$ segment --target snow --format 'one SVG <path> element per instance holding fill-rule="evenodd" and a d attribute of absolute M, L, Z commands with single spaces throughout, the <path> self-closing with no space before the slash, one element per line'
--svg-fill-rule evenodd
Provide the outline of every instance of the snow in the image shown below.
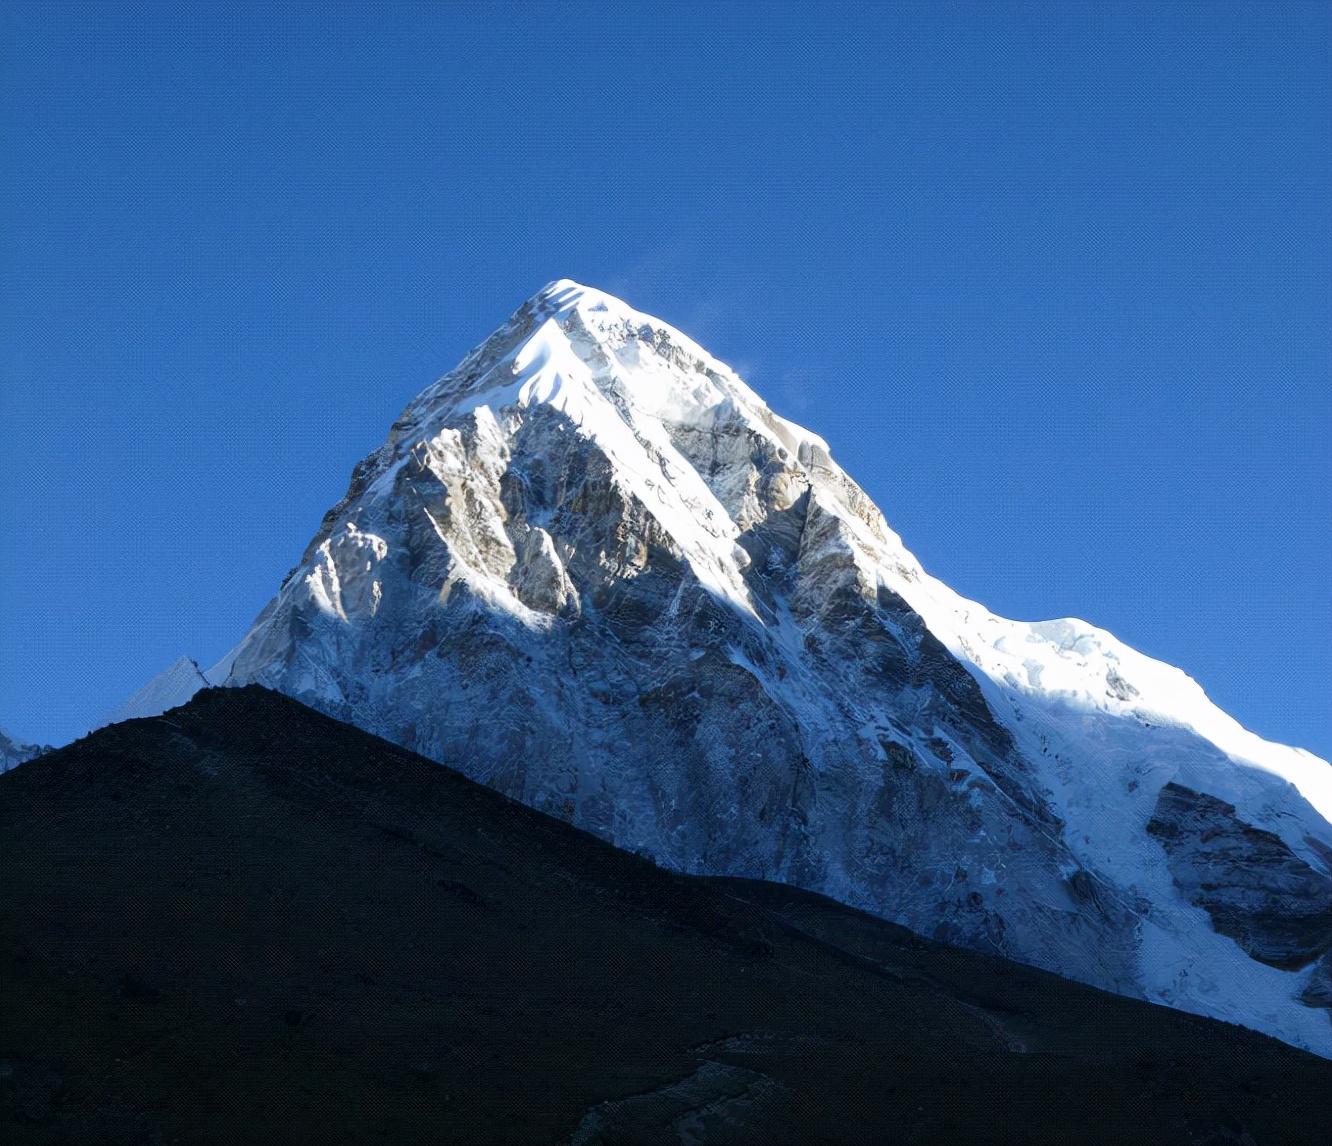
<path fill-rule="evenodd" d="M 209 686 L 210 682 L 191 658 L 182 656 L 146 684 L 121 705 L 105 714 L 92 726 L 92 730 L 129 719 L 153 717 L 186 703 L 200 689 Z"/>
<path fill-rule="evenodd" d="M 1277 832 L 1296 853 L 1311 857 L 1304 835 L 1332 825 L 1332 765 L 1303 750 L 1264 741 L 1211 703 L 1199 685 L 1179 669 L 1134 651 L 1106 631 L 1074 618 L 1025 623 L 1001 618 L 928 576 L 887 526 L 845 513 L 839 515 L 857 542 L 856 560 L 905 598 L 955 656 L 973 669 L 991 705 L 1032 759 L 1047 765 L 1041 777 L 1053 791 L 1073 853 L 1092 870 L 1170 910 L 1143 920 L 1140 965 L 1143 993 L 1157 1001 L 1271 1030 L 1300 1045 L 1327 1048 L 1327 1016 L 1319 1010 L 1289 1007 L 1294 982 L 1308 975 L 1274 969 L 1249 959 L 1235 943 L 1213 931 L 1205 912 L 1178 900 L 1161 849 L 1142 845 L 1143 829 L 1162 786 L 1172 780 L 1205 790 L 1235 805 L 1240 817 Z M 634 426 L 651 426 L 653 445 L 670 450 L 662 421 L 701 420 L 725 400 L 747 409 L 750 425 L 796 451 L 806 469 L 839 475 L 824 441 L 801 426 L 769 415 L 757 395 L 682 334 L 635 312 L 627 312 L 631 322 L 663 328 L 671 342 L 712 367 L 725 382 L 714 394 L 682 393 L 656 370 L 633 375 Z M 564 313 L 591 303 L 603 314 L 624 316 L 625 304 L 562 279 L 546 290 Z M 735 649 L 730 657 L 761 681 L 766 692 L 785 692 L 789 706 L 806 720 L 817 717 L 797 679 L 776 680 Z M 803 635 L 788 615 L 778 625 L 778 642 L 790 648 Z M 692 521 L 672 518 L 670 529 L 677 538 L 699 535 L 697 514 Z M 532 362 L 554 361 L 548 322 Z M 729 520 L 714 501 L 701 496 L 710 526 Z M 1292 814 L 1291 794 L 1268 777 L 1288 783 L 1306 803 L 1306 814 Z M 820 487 L 815 473 L 816 497 L 836 505 Z M 1153 738 L 1140 735 L 1145 724 L 1160 731 Z M 983 883 L 995 880 L 995 873 L 983 868 Z"/>
<path fill-rule="evenodd" d="M 918 579 L 895 586 L 952 652 L 984 673 L 997 691 L 1032 701 L 1057 700 L 1062 708 L 1088 716 L 1091 725 L 1109 725 L 1108 716 L 1120 721 L 1186 730 L 1216 747 L 1220 755 L 1243 767 L 1261 770 L 1290 783 L 1325 821 L 1332 824 L 1332 766 L 1305 750 L 1269 742 L 1248 731 L 1211 702 L 1197 683 L 1177 668 L 1141 654 L 1102 629 L 1073 618 L 1039 622 L 1017 622 L 998 617 L 924 573 Z M 1221 772 L 1211 791 L 1227 800 L 1244 799 L 1241 789 L 1218 790 Z M 1115 695 L 1114 679 L 1131 686 L 1133 694 Z M 1075 740 L 1077 734 L 1065 727 L 1064 734 Z"/>
<path fill-rule="evenodd" d="M 983 672 L 997 689 L 1032 699 L 1056 699 L 1063 708 L 1193 731 L 1235 763 L 1268 772 L 1292 784 L 1325 821 L 1332 823 L 1332 766 L 1307 751 L 1262 740 L 1210 702 L 1199 685 L 1179 669 L 1136 652 L 1105 631 L 1074 618 L 1028 623 L 1007 620 L 964 598 L 925 573 L 890 530 L 886 546 L 862 520 L 848 514 L 842 519 L 864 548 L 880 559 L 878 572 L 915 608 L 955 655 Z M 813 457 L 812 445 L 824 454 L 820 468 L 839 475 L 824 439 L 803 427 L 771 414 L 758 396 L 726 367 L 679 331 L 600 292 L 562 278 L 537 295 L 548 299 L 561 318 L 578 309 L 587 324 L 605 332 L 619 321 L 654 328 L 721 377 L 713 394 L 683 393 L 657 360 L 631 376 L 616 376 L 631 392 L 636 416 L 631 423 L 671 460 L 667 473 L 682 486 L 695 474 L 672 448 L 663 421 L 702 423 L 707 413 L 727 400 L 748 408 L 752 427 Z M 552 316 L 515 359 L 516 368 L 530 372 L 513 386 L 520 404 L 543 400 L 560 404 L 563 378 L 578 377 L 585 397 L 590 376 Z M 688 506 L 675 502 L 671 531 L 681 541 L 700 533 L 697 512 L 684 516 L 677 511 L 702 506 L 709 532 L 735 536 L 739 531 L 700 480 L 687 489 Z M 615 462 L 631 463 L 636 452 L 624 443 L 623 420 L 608 425 L 599 421 L 587 428 L 600 441 L 615 441 Z M 1106 689 L 1111 673 L 1137 690 L 1137 696 L 1121 697 Z M 1242 790 L 1219 791 L 1223 798 L 1244 798 Z M 731 553 L 722 553 L 718 565 L 736 565 Z M 592 420 L 585 400 L 581 413 Z"/>

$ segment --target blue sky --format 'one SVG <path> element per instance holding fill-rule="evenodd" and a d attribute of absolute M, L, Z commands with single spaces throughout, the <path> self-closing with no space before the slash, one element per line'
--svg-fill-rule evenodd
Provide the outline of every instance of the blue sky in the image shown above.
<path fill-rule="evenodd" d="M 1007 617 L 1081 616 L 1191 673 L 1220 705 L 1260 734 L 1332 756 L 1332 11 L 1329 3 L 583 4 L 27 5 L 1 6 L 0 259 L 0 726 L 29 739 L 64 742 L 184 652 L 209 665 L 239 639 L 401 408 L 548 280 L 567 276 L 608 290 L 678 326 L 741 372 L 778 411 L 822 434 L 930 572 Z"/>

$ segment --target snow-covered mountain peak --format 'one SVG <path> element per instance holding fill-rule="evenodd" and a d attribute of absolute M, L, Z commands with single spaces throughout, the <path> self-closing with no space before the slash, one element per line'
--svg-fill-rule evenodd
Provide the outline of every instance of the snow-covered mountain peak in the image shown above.
<path fill-rule="evenodd" d="M 211 683 L 194 660 L 187 656 L 181 656 L 118 707 L 104 714 L 92 725 L 93 729 L 130 719 L 156 716 L 169 709 L 185 703 L 202 688 L 208 687 Z"/>
<path fill-rule="evenodd" d="M 682 870 L 774 878 L 812 888 L 948 941 L 1000 952 L 1087 981 L 1245 1023 L 1332 1054 L 1332 766 L 1304 752 L 1260 740 L 1217 709 L 1183 672 L 1144 656 L 1082 620 L 1019 622 L 999 617 L 927 574 L 817 435 L 778 416 L 736 374 L 679 331 L 602 292 L 560 279 L 530 298 L 496 332 L 409 404 L 381 447 L 355 468 L 349 488 L 246 639 L 207 675 L 210 681 L 266 684 L 459 768 L 535 806 Z"/>
<path fill-rule="evenodd" d="M 625 315 L 636 314 L 628 304 L 609 294 L 566 278 L 562 278 L 549 283 L 532 297 L 529 304 L 555 315 L 561 315 L 579 307 L 589 311 Z"/>
<path fill-rule="evenodd" d="M 439 467 L 452 435 L 470 435 L 469 457 L 486 457 L 502 468 L 510 442 L 523 426 L 558 424 L 587 444 L 607 464 L 610 481 L 654 519 L 669 547 L 714 595 L 750 618 L 759 617 L 744 572 L 751 558 L 738 540 L 774 509 L 782 509 L 805 494 L 853 503 L 854 530 L 868 530 L 875 544 L 891 540 L 901 565 L 915 565 L 867 497 L 835 466 L 823 438 L 778 416 L 731 370 L 681 332 L 605 293 L 560 279 L 530 298 L 497 332 L 470 353 L 457 368 L 421 393 L 398 420 L 384 447 L 364 465 L 373 495 L 392 498 L 403 469 Z M 472 588 L 529 623 L 539 622 L 473 568 L 462 574 Z M 771 505 L 757 489 L 766 476 Z"/>
<path fill-rule="evenodd" d="M 631 422 L 643 416 L 674 425 L 710 426 L 737 414 L 765 428 L 789 450 L 798 451 L 803 440 L 827 455 L 827 444 L 819 436 L 776 417 L 759 396 L 731 370 L 679 330 L 601 291 L 561 278 L 530 298 L 497 332 L 470 353 L 458 368 L 424 391 L 407 409 L 399 425 L 420 429 L 430 420 L 463 413 L 483 404 L 496 408 L 515 403 L 523 407 L 538 402 L 567 403 L 570 389 L 593 389 L 617 407 L 620 416 Z"/>

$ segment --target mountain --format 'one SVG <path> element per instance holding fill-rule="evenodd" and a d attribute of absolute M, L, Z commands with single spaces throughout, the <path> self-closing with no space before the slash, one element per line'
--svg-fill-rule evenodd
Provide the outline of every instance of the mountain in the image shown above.
<path fill-rule="evenodd" d="M 260 683 L 462 771 L 508 795 L 680 872 L 780 881 L 826 895 L 933 938 L 1020 961 L 1098 986 L 1240 1023 L 1332 1057 L 1332 767 L 1305 751 L 1264 742 L 1213 706 L 1193 680 L 1078 619 L 1022 623 L 998 617 L 928 575 L 818 436 L 773 413 L 738 376 L 681 333 L 603 293 L 563 280 L 549 286 L 405 409 L 381 447 L 355 467 L 348 488 L 246 638 L 207 677 L 230 684 Z"/>
<path fill-rule="evenodd" d="M 104 715 L 92 725 L 94 729 L 129 719 L 154 716 L 185 703 L 197 692 L 210 683 L 194 660 L 186 656 L 181 656 L 122 704 Z"/>
<path fill-rule="evenodd" d="M 36 745 L 17 742 L 1 729 L 0 732 L 0 774 L 20 764 L 52 750 L 50 745 Z"/>
<path fill-rule="evenodd" d="M 1293 1146 L 1321 1140 L 1332 1063 L 1254 1032 L 1090 988 L 1020 964 L 939 943 L 812 893 L 779 884 L 678 875 L 515 802 L 451 770 L 261 688 L 208 689 L 163 717 L 118 723 L 0 777 L 0 1135 L 6 1143 L 423 1143 L 609 1146 L 784 1143 L 1085 1144 Z"/>

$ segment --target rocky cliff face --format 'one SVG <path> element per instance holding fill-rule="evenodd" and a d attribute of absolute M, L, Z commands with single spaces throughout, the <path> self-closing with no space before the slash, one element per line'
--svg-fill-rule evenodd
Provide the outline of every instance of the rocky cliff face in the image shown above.
<path fill-rule="evenodd" d="M 207 678 L 262 683 L 456 767 L 510 795 L 678 870 L 776 879 L 825 893 L 934 937 L 1023 960 L 1084 981 L 1248 1024 L 1332 1056 L 1332 1038 L 1318 961 L 1332 945 L 1323 923 L 1332 844 L 1332 768 L 1306 753 L 1259 741 L 1215 709 L 1191 680 L 1078 620 L 1026 624 L 1002 620 L 930 579 L 817 436 L 775 415 L 736 375 L 680 333 L 603 294 L 564 281 L 549 286 L 404 412 L 382 447 L 355 468 L 350 487 L 248 636 Z M 1239 841 L 1218 862 L 1217 831 Z"/>

